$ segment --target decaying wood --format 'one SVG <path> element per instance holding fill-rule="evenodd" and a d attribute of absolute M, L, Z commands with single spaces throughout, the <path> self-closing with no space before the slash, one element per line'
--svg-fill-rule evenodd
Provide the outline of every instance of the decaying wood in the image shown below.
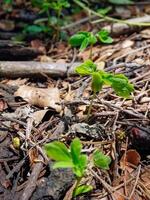
<path fill-rule="evenodd" d="M 38 55 L 42 55 L 44 53 L 36 49 L 27 47 L 3 47 L 5 48 L 0 48 L 0 60 L 5 60 L 12 61 L 17 60 L 21 61 L 28 60 L 32 60 L 38 56 Z"/>
<path fill-rule="evenodd" d="M 26 62 L 7 62 L 3 61 L 1 62 L 0 63 L 0 77 L 28 77 L 43 76 L 43 74 L 54 77 L 62 77 L 67 75 L 68 68 L 71 67 L 70 74 L 74 74 L 73 69 L 81 63 L 79 63 L 75 62 L 72 66 L 68 66 L 71 64 L 63 63 L 46 63 L 30 61 Z"/>
<path fill-rule="evenodd" d="M 111 30 L 114 35 L 119 35 L 123 33 L 128 33 L 136 30 L 140 28 L 141 27 L 135 26 L 130 26 L 126 24 L 120 23 L 115 23 L 115 24 L 103 27 L 106 29 L 110 32 Z M 135 18 L 133 18 L 125 21 L 132 23 L 146 23 L 150 22 L 150 15 L 146 15 L 146 16 Z"/>
<path fill-rule="evenodd" d="M 26 186 L 22 195 L 21 200 L 29 200 L 36 187 L 36 184 L 40 173 L 43 167 L 43 158 L 40 154 L 38 160 L 40 161 L 38 162 L 37 162 L 34 166 L 31 174 L 29 178 L 27 186 Z"/>

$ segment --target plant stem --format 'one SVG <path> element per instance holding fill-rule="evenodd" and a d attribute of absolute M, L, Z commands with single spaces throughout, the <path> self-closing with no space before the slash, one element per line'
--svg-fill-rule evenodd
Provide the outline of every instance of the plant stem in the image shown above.
<path fill-rule="evenodd" d="M 92 54 L 93 44 L 90 45 L 90 50 L 89 59 L 93 60 L 92 59 Z"/>
<path fill-rule="evenodd" d="M 131 22 L 127 22 L 126 20 L 122 20 L 114 18 L 107 16 L 103 16 L 102 14 L 98 13 L 95 11 L 86 6 L 86 5 L 78 0 L 73 0 L 75 3 L 88 12 L 91 12 L 93 15 L 98 16 L 104 19 L 104 20 L 118 23 L 126 24 L 132 26 L 150 26 L 150 23 Z"/>
<path fill-rule="evenodd" d="M 96 97 L 96 92 L 94 92 L 91 99 L 88 111 L 86 120 L 87 122 L 90 116 L 93 103 L 94 98 Z"/>
<path fill-rule="evenodd" d="M 48 26 L 51 26 L 51 21 L 50 17 L 49 10 L 45 11 L 47 12 L 48 22 Z"/>
<path fill-rule="evenodd" d="M 82 178 L 83 177 L 78 177 L 75 184 L 74 189 L 73 196 L 74 198 L 74 193 L 76 189 L 76 187 L 77 189 L 79 185 Z"/>

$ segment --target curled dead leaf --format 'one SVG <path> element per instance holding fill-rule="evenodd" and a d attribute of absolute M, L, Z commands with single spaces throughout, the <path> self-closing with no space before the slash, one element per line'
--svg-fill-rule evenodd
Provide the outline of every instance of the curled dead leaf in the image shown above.
<path fill-rule="evenodd" d="M 138 165 L 141 159 L 141 157 L 137 151 L 133 149 L 131 149 L 127 151 L 126 154 L 123 155 L 120 161 L 120 165 L 123 170 L 124 168 L 130 166 L 128 167 L 136 166 Z"/>
<path fill-rule="evenodd" d="M 60 94 L 58 88 L 38 88 L 27 86 L 23 85 L 25 86 L 20 86 L 18 90 L 15 92 L 15 96 L 19 96 L 23 98 L 24 100 L 33 105 L 41 107 L 49 107 L 54 109 L 58 112 L 62 111 L 61 110 L 61 106 L 56 103 L 59 103 L 60 101 Z"/>

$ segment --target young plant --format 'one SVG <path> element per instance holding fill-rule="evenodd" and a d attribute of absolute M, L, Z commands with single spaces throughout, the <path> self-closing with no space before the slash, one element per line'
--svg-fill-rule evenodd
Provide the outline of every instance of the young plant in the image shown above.
<path fill-rule="evenodd" d="M 91 58 L 92 54 L 92 50 L 93 46 L 97 41 L 108 44 L 108 43 L 112 43 L 113 41 L 113 39 L 109 36 L 109 32 L 106 30 L 103 29 L 96 34 L 95 35 L 91 32 L 87 32 L 85 31 L 79 32 L 70 37 L 69 42 L 70 43 L 72 47 L 80 47 L 79 51 L 84 51 L 89 45 L 90 47 L 90 54 L 89 58 Z"/>
<path fill-rule="evenodd" d="M 102 70 L 98 70 L 96 64 L 94 64 L 91 60 L 87 60 L 82 64 L 80 66 L 76 67 L 75 72 L 80 75 L 83 76 L 91 76 L 92 78 L 92 88 L 93 94 L 89 108 L 87 116 L 87 120 L 89 119 L 91 111 L 93 101 L 96 96 L 96 93 L 100 91 L 104 85 L 108 85 L 112 87 L 118 96 L 125 98 L 129 98 L 132 91 L 133 93 L 134 89 L 134 88 L 132 84 L 130 83 L 129 82 L 128 78 L 122 74 L 116 74 L 108 73 Z"/>
<path fill-rule="evenodd" d="M 82 145 L 80 139 L 76 138 L 71 142 L 70 148 L 67 148 L 65 144 L 61 142 L 57 141 L 52 142 L 45 145 L 44 148 L 48 156 L 52 159 L 56 161 L 53 166 L 54 169 L 59 168 L 71 168 L 76 178 L 76 182 L 74 191 L 73 192 L 73 197 L 77 196 L 81 194 L 86 193 L 92 190 L 94 188 L 90 185 L 86 185 L 80 184 L 82 179 L 85 175 L 88 167 L 88 160 L 89 162 L 87 155 L 83 154 L 82 151 Z M 111 161 L 110 157 L 106 156 L 98 150 L 96 150 L 93 154 L 93 165 L 102 169 L 109 169 L 109 165 Z"/>
<path fill-rule="evenodd" d="M 61 142 L 55 141 L 45 145 L 44 147 L 47 154 L 50 158 L 56 161 L 53 166 L 54 169 L 59 168 L 71 168 L 74 174 L 75 174 L 76 180 L 75 190 L 74 191 L 73 196 L 76 196 L 82 193 L 89 192 L 91 189 L 92 191 L 92 186 L 88 185 L 80 185 L 80 182 L 83 177 L 84 177 L 86 169 L 87 169 L 87 163 L 88 159 L 86 155 L 82 153 L 81 154 L 82 146 L 82 145 L 79 139 L 77 138 L 75 138 L 71 143 L 70 148 L 67 148 L 65 144 Z"/>
<path fill-rule="evenodd" d="M 48 25 L 50 27 L 52 27 L 56 29 L 57 38 L 59 37 L 60 27 L 60 19 L 63 7 L 64 8 L 69 8 L 70 6 L 70 5 L 68 0 L 52 0 L 54 1 L 48 0 L 42 0 L 44 1 L 36 0 L 32 0 L 32 4 L 37 7 L 40 8 L 41 12 L 40 10 L 41 13 L 46 13 L 47 17 Z M 50 10 L 54 11 L 56 15 L 56 17 L 50 15 Z"/>

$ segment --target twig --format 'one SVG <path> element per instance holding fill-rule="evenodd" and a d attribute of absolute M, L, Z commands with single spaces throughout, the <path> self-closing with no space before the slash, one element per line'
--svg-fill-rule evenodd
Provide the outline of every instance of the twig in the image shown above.
<path fill-rule="evenodd" d="M 85 10 L 96 16 L 97 16 L 107 21 L 120 23 L 129 25 L 134 26 L 150 26 L 150 23 L 143 23 L 129 22 L 126 20 L 121 20 L 107 16 L 105 16 L 99 13 L 94 11 L 88 7 L 83 3 L 78 0 L 73 0 L 76 4 Z"/>
<path fill-rule="evenodd" d="M 150 48 L 150 45 L 145 45 L 147 46 L 144 46 L 140 48 L 136 49 L 132 51 L 130 51 L 114 59 L 113 63 L 114 67 L 116 65 L 118 60 L 120 60 L 120 59 L 125 57 L 134 53 L 138 53 L 137 52 L 145 49 Z"/>
<path fill-rule="evenodd" d="M 141 165 L 139 165 L 138 171 L 135 182 L 133 188 L 131 192 L 128 200 L 131 200 L 132 196 L 133 195 L 135 190 L 138 183 L 138 181 L 140 174 L 141 169 Z"/>

